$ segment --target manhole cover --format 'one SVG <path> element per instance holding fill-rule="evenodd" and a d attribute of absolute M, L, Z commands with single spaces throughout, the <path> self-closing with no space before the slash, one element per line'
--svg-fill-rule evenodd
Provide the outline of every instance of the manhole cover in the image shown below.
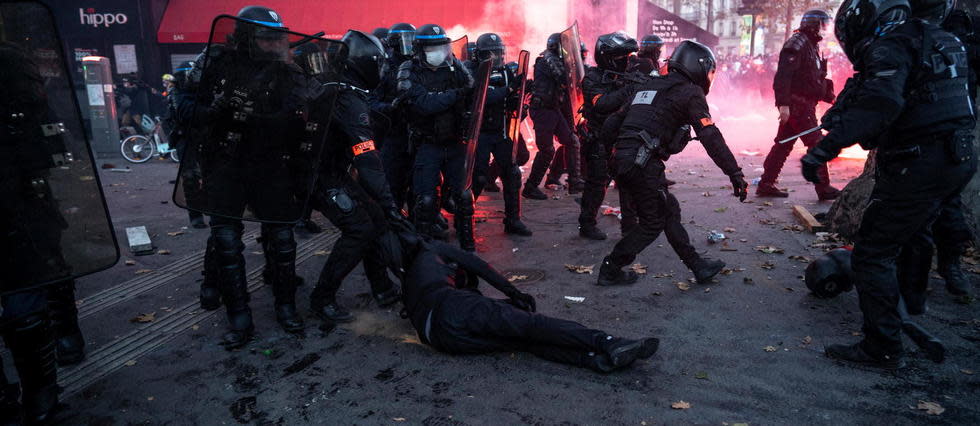
<path fill-rule="evenodd" d="M 512 270 L 503 271 L 502 275 L 515 285 L 526 284 L 543 280 L 546 276 L 545 271 L 537 269 L 516 269 Z"/>

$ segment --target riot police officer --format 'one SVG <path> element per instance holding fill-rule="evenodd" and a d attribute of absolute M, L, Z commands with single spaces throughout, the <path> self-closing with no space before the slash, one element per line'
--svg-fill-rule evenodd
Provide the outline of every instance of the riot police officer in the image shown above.
<path fill-rule="evenodd" d="M 492 68 L 476 158 L 473 180 L 473 197 L 478 197 L 489 181 L 488 174 L 491 153 L 502 171 L 503 196 L 505 208 L 504 233 L 529 236 L 533 233 L 520 219 L 521 209 L 520 189 L 521 183 L 521 173 L 517 165 L 512 162 L 512 144 L 517 142 L 509 140 L 506 134 L 506 124 L 508 109 L 517 109 L 517 103 L 521 102 L 519 90 L 514 91 L 514 86 L 519 83 L 509 68 L 504 65 L 505 46 L 501 37 L 494 33 L 487 33 L 479 36 L 476 42 L 473 58 L 465 63 L 474 74 L 482 60 L 492 60 Z"/>
<path fill-rule="evenodd" d="M 465 66 L 451 52 L 450 40 L 441 25 L 427 24 L 420 28 L 415 38 L 415 58 L 400 65 L 398 75 L 398 93 L 404 103 L 412 146 L 417 149 L 412 186 L 416 196 L 413 215 L 420 232 L 432 235 L 441 234 L 436 225 L 440 207 L 436 197 L 441 178 L 445 178 L 443 188 L 456 203 L 454 221 L 457 237 L 462 248 L 471 251 L 475 250 L 473 231 L 473 196 L 470 190 L 464 190 L 466 178 L 466 145 L 462 142 L 468 119 L 467 114 L 469 94 L 472 90 L 473 78 Z"/>
<path fill-rule="evenodd" d="M 834 91 L 832 81 L 826 78 L 826 60 L 821 57 L 817 44 L 830 21 L 830 16 L 822 10 L 809 10 L 802 17 L 799 29 L 785 43 L 780 53 L 779 63 L 773 85 L 780 123 L 775 140 L 779 141 L 817 126 L 815 108 L 818 101 L 834 102 Z M 795 143 L 795 141 L 774 144 L 763 164 L 764 170 L 756 192 L 757 197 L 789 197 L 788 193 L 777 188 L 776 182 L 781 170 Z M 825 166 L 821 171 L 822 183 L 815 187 L 819 200 L 831 200 L 838 197 L 840 191 L 830 185 L 828 172 Z M 820 132 L 814 132 L 801 137 L 807 147 L 813 146 L 820 140 Z"/>
<path fill-rule="evenodd" d="M 614 248 L 611 254 L 603 259 L 598 279 L 598 285 L 617 285 L 634 283 L 638 278 L 635 272 L 624 272 L 621 268 L 632 263 L 636 256 L 659 236 L 672 216 L 679 215 L 679 206 L 667 195 L 663 159 L 682 150 L 686 144 L 686 139 L 677 137 L 678 132 L 690 131 L 685 125 L 693 127 L 710 157 L 730 179 L 735 195 L 744 202 L 747 186 L 743 174 L 721 133 L 712 121 L 705 97 L 709 91 L 714 75 L 716 63 L 710 48 L 695 42 L 685 40 L 675 49 L 668 63 L 670 73 L 664 77 L 652 77 L 635 86 L 622 109 L 606 121 L 603 128 L 603 138 L 615 139 L 613 167 L 617 182 L 630 197 L 639 216 L 639 223 Z M 693 257 L 685 260 L 701 281 L 704 276 L 716 274 L 724 264 Z"/>
<path fill-rule="evenodd" d="M 631 57 L 638 49 L 636 40 L 621 32 L 600 35 L 596 41 L 595 56 L 597 67 L 587 67 L 582 84 L 584 99 L 585 134 L 582 138 L 582 155 L 585 159 L 586 180 L 581 202 L 581 209 L 579 217 L 579 232 L 582 237 L 595 240 L 603 240 L 607 237 L 596 225 L 598 212 L 611 179 L 608 168 L 608 155 L 611 148 L 601 145 L 598 136 L 605 119 L 616 110 L 596 108 L 596 103 L 605 95 L 622 87 L 625 83 L 624 74 Z M 621 204 L 624 204 L 624 213 L 631 210 L 621 197 Z M 618 108 L 622 104 L 613 106 Z"/>
<path fill-rule="evenodd" d="M 408 195 L 411 185 L 415 151 L 410 143 L 405 111 L 398 96 L 397 83 L 397 73 L 402 63 L 411 60 L 414 54 L 414 44 L 416 29 L 413 25 L 406 23 L 397 23 L 390 28 L 387 42 L 391 49 L 391 54 L 388 59 L 387 72 L 378 88 L 372 94 L 372 109 L 388 119 L 388 129 L 384 134 L 374 135 L 379 142 L 385 173 L 396 204 L 400 209 L 408 203 L 411 210 L 413 202 Z"/>
<path fill-rule="evenodd" d="M 222 342 L 229 348 L 241 347 L 249 341 L 254 331 L 244 268 L 241 215 L 246 206 L 262 220 L 261 239 L 266 260 L 264 277 L 274 293 L 276 318 L 284 330 L 294 332 L 303 329 L 303 321 L 296 308 L 295 291 L 301 279 L 295 274 L 296 243 L 293 234 L 293 225 L 282 221 L 298 219 L 303 209 L 294 195 L 297 169 L 289 164 L 306 154 L 298 151 L 306 126 L 298 112 L 309 99 L 309 83 L 301 68 L 284 60 L 289 54 L 288 42 L 280 16 L 269 8 L 249 5 L 241 10 L 226 48 L 208 47 L 208 66 L 197 94 L 197 110 L 212 123 L 200 160 L 207 206 L 212 210 L 211 231 L 218 286 L 227 311 L 229 329 Z"/>
<path fill-rule="evenodd" d="M 385 49 L 386 54 L 390 55 L 391 51 L 387 41 L 390 33 L 390 29 L 386 27 L 378 27 L 373 30 L 371 34 L 380 41 Z"/>
<path fill-rule="evenodd" d="M 810 182 L 823 182 L 818 171 L 844 148 L 860 142 L 865 149 L 876 149 L 876 182 L 855 241 L 852 259 L 855 284 L 864 316 L 862 341 L 854 345 L 827 345 L 825 352 L 830 358 L 889 369 L 903 366 L 902 323 L 898 305 L 911 299 L 924 299 L 925 281 L 910 282 L 897 280 L 905 265 L 895 263 L 901 252 L 931 247 L 929 229 L 944 204 L 961 192 L 977 168 L 972 143 L 975 120 L 970 95 L 967 91 L 968 60 L 965 48 L 955 36 L 926 21 L 910 18 L 910 4 L 903 0 L 846 0 L 837 12 L 835 34 L 857 73 L 848 83 L 838 102 L 822 119 L 829 133 L 802 158 L 803 175 Z"/>
<path fill-rule="evenodd" d="M 387 60 L 384 48 L 376 38 L 351 30 L 343 37 L 348 53 L 339 70 L 343 81 L 326 83 L 324 97 L 336 97 L 330 129 L 327 135 L 327 145 L 323 151 L 313 203 L 341 232 L 321 272 L 319 280 L 310 297 L 311 310 L 323 320 L 337 322 L 349 322 L 354 317 L 336 301 L 336 294 L 344 279 L 362 261 L 376 301 L 383 307 L 396 302 L 400 296 L 398 288 L 389 278 L 374 245 L 376 239 L 386 228 L 386 220 L 405 221 L 391 194 L 383 170 L 381 157 L 373 138 L 368 101 L 369 87 L 377 87 L 384 74 Z M 349 171 L 353 167 L 357 172 L 357 181 L 353 179 Z"/>
<path fill-rule="evenodd" d="M 561 57 L 560 34 L 555 33 L 548 38 L 546 50 L 539 55 L 534 64 L 534 82 L 530 105 L 530 115 L 534 125 L 535 136 L 538 152 L 533 161 L 531 170 L 521 194 L 527 198 L 541 200 L 549 198 L 538 187 L 548 170 L 555 155 L 554 138 L 557 137 L 560 144 L 566 147 L 565 154 L 565 165 L 568 171 L 569 193 L 580 193 L 584 185 L 580 175 L 580 167 L 578 139 L 573 132 L 566 112 L 568 101 L 567 89 L 569 82 L 569 74 Z"/>
<path fill-rule="evenodd" d="M 640 42 L 639 48 L 634 61 L 629 67 L 630 71 L 636 71 L 648 75 L 655 75 L 659 74 L 660 64 L 660 58 L 663 46 L 663 40 L 655 34 L 649 34 L 644 36 Z"/>

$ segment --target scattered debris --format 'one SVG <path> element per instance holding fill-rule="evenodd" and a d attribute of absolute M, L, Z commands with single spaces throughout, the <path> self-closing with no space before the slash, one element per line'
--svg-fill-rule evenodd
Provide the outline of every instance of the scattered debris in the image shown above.
<path fill-rule="evenodd" d="M 972 375 L 976 373 L 972 370 L 968 369 L 960 369 L 961 373 L 968 375 Z"/>
<path fill-rule="evenodd" d="M 739 153 L 742 155 L 749 156 L 756 156 L 760 154 L 760 152 L 756 151 L 743 150 Z"/>
<path fill-rule="evenodd" d="M 508 281 L 514 283 L 514 282 L 518 282 L 526 280 L 529 277 L 526 275 L 512 275 L 508 277 Z"/>
<path fill-rule="evenodd" d="M 767 261 L 760 266 L 761 268 L 767 270 L 771 270 L 775 268 L 775 264 L 771 262 Z"/>
<path fill-rule="evenodd" d="M 134 360 L 130 360 L 126 362 L 123 364 L 126 366 L 132 366 L 136 365 L 137 362 Z"/>
<path fill-rule="evenodd" d="M 575 303 L 580 303 L 584 302 L 585 298 L 586 297 L 568 296 L 564 296 L 564 299 Z"/>
<path fill-rule="evenodd" d="M 123 263 L 127 266 L 132 266 L 136 264 L 137 263 L 133 260 L 127 260 Z"/>
<path fill-rule="evenodd" d="M 678 401 L 671 404 L 671 408 L 674 409 L 683 410 L 690 409 L 692 405 L 688 402 L 681 400 L 682 401 Z"/>
<path fill-rule="evenodd" d="M 802 339 L 803 346 L 804 345 L 809 345 L 811 344 L 813 340 L 811 336 L 807 336 Z"/>
<path fill-rule="evenodd" d="M 130 322 L 135 323 L 149 323 L 155 321 L 155 312 L 151 312 L 149 313 L 142 313 L 133 318 L 130 319 Z"/>
<path fill-rule="evenodd" d="M 158 250 L 157 253 L 159 255 L 170 255 L 171 253 L 171 251 L 166 249 L 160 249 L 162 250 Z"/>
<path fill-rule="evenodd" d="M 638 274 L 646 274 L 648 271 L 648 267 L 645 265 L 638 263 L 636 263 L 632 265 L 631 264 L 630 269 Z"/>
<path fill-rule="evenodd" d="M 723 231 L 727 233 L 735 233 L 736 231 L 736 229 L 731 227 L 725 227 Z"/>
<path fill-rule="evenodd" d="M 690 284 L 686 282 L 677 282 L 675 284 L 679 290 L 684 291 L 688 291 L 690 288 Z"/>
<path fill-rule="evenodd" d="M 707 237 L 707 241 L 712 244 L 721 242 L 726 239 L 725 235 L 715 230 L 711 230 Z"/>
<path fill-rule="evenodd" d="M 784 253 L 784 250 L 780 248 L 773 246 L 756 246 L 755 249 L 757 251 L 768 254 L 779 254 Z"/>
<path fill-rule="evenodd" d="M 727 211 L 727 207 L 720 207 L 715 209 L 714 208 L 714 212 L 719 213 L 723 213 Z"/>
<path fill-rule="evenodd" d="M 82 181 L 91 181 L 95 179 L 94 176 L 86 175 L 85 176 L 81 176 L 79 179 Z"/>
<path fill-rule="evenodd" d="M 138 255 L 151 254 L 153 249 L 151 238 L 145 226 L 138 226 L 134 227 L 126 227 L 126 233 L 129 247 L 131 252 Z"/>
<path fill-rule="evenodd" d="M 668 278 L 673 277 L 673 274 L 671 273 L 659 273 L 652 276 L 654 278 Z"/>
<path fill-rule="evenodd" d="M 776 352 L 777 350 L 777 348 L 773 346 L 769 345 L 771 346 L 766 346 L 763 348 L 765 352 L 770 352 L 768 353 Z"/>
<path fill-rule="evenodd" d="M 927 414 L 932 415 L 940 415 L 945 412 L 945 408 L 938 404 L 938 403 L 920 400 L 915 408 L 922 411 L 926 411 Z"/>
<path fill-rule="evenodd" d="M 754 284 L 754 280 L 752 278 L 747 277 L 743 278 L 743 284 L 750 284 L 748 285 Z"/>
<path fill-rule="evenodd" d="M 703 192 L 701 195 L 704 197 L 711 197 L 714 195 L 710 192 Z"/>
<path fill-rule="evenodd" d="M 181 230 L 180 231 L 168 232 L 167 235 L 173 237 L 185 234 L 185 231 Z"/>
<path fill-rule="evenodd" d="M 708 374 L 705 372 L 701 371 L 696 373 L 694 377 L 697 379 L 706 380 L 708 379 Z"/>
<path fill-rule="evenodd" d="M 794 260 L 798 261 L 802 263 L 809 263 L 813 260 L 812 259 L 806 256 L 792 255 L 788 257 L 790 260 Z"/>
<path fill-rule="evenodd" d="M 720 251 L 737 251 L 737 248 L 733 247 L 730 246 L 727 241 L 725 242 L 723 242 L 720 248 Z"/>
<path fill-rule="evenodd" d="M 800 205 L 794 205 L 792 208 L 794 216 L 796 217 L 809 232 L 821 232 L 827 228 L 821 223 L 804 207 Z"/>
<path fill-rule="evenodd" d="M 152 272 L 154 271 L 151 269 L 140 269 L 134 272 L 136 273 L 134 274 L 139 275 Z"/>
<path fill-rule="evenodd" d="M 594 269 L 595 265 L 579 265 L 565 264 L 566 269 L 573 272 L 580 274 L 592 274 Z"/>
<path fill-rule="evenodd" d="M 325 256 L 329 254 L 330 252 L 330 251 L 320 249 L 322 250 L 317 250 L 313 253 L 315 257 L 316 256 Z"/>

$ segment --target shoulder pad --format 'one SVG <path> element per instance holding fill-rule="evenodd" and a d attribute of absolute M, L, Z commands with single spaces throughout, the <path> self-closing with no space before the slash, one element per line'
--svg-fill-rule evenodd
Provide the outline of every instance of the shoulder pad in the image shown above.
<path fill-rule="evenodd" d="M 406 80 L 410 77 L 412 69 L 412 60 L 408 60 L 401 63 L 398 68 L 397 79 L 400 80 Z"/>
<path fill-rule="evenodd" d="M 797 32 L 786 41 L 783 46 L 783 50 L 799 51 L 803 49 L 806 43 L 804 34 Z"/>

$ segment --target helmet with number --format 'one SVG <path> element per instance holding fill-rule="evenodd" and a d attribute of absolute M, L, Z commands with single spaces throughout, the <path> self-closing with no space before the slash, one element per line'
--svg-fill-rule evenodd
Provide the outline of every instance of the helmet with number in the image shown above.
<path fill-rule="evenodd" d="M 385 73 L 387 55 L 383 44 L 375 36 L 366 34 L 355 30 L 349 30 L 341 40 L 347 45 L 347 57 L 345 63 L 347 77 L 357 84 L 368 90 L 376 88 L 380 83 Z"/>
<path fill-rule="evenodd" d="M 836 15 L 834 32 L 843 50 L 852 63 L 858 63 L 864 51 L 876 38 L 888 33 L 906 21 L 910 13 L 910 4 L 908 0 L 845 0 L 841 5 Z"/>
<path fill-rule="evenodd" d="M 392 50 L 394 54 L 404 57 L 408 57 L 414 54 L 414 43 L 416 32 L 416 27 L 407 23 L 399 23 L 392 26 L 389 30 L 387 38 L 388 45 Z"/>
<path fill-rule="evenodd" d="M 498 34 L 492 33 L 486 33 L 479 36 L 475 44 L 474 55 L 476 59 L 481 61 L 491 59 L 493 59 L 495 68 L 502 65 L 505 54 L 505 46 L 502 39 Z"/>
<path fill-rule="evenodd" d="M 546 46 L 546 50 L 553 52 L 551 53 L 559 54 L 561 49 L 560 47 L 561 43 L 561 37 L 560 33 L 553 33 L 548 37 Z"/>
<path fill-rule="evenodd" d="M 416 53 L 422 61 L 431 66 L 436 67 L 446 64 L 452 55 L 451 50 L 451 41 L 441 26 L 433 24 L 427 24 L 420 27 L 415 37 Z"/>
<path fill-rule="evenodd" d="M 825 10 L 813 9 L 805 12 L 801 19 L 799 27 L 800 31 L 809 33 L 815 35 L 822 35 L 822 32 L 826 30 L 830 23 L 831 17 Z"/>
<path fill-rule="evenodd" d="M 649 59 L 656 63 L 660 58 L 664 42 L 660 37 L 654 34 L 648 34 L 643 37 L 640 43 L 637 56 L 642 58 Z"/>
<path fill-rule="evenodd" d="M 942 24 L 955 8 L 956 4 L 956 0 L 910 0 L 911 6 L 911 12 L 913 17 L 919 18 L 934 24 L 938 25 Z"/>
<path fill-rule="evenodd" d="M 624 72 L 629 62 L 630 55 L 638 51 L 638 45 L 636 40 L 622 32 L 617 32 L 613 33 L 600 35 L 597 40 L 595 48 L 595 62 L 601 69 L 619 72 Z"/>
<path fill-rule="evenodd" d="M 700 43 L 688 40 L 682 42 L 675 48 L 668 61 L 668 70 L 672 73 L 678 73 L 685 76 L 695 84 L 702 88 L 705 95 L 708 94 L 714 77 L 716 66 L 716 61 L 711 49 Z"/>
<path fill-rule="evenodd" d="M 252 24 L 237 22 L 235 28 L 233 35 L 234 40 L 238 47 L 242 47 L 246 43 L 251 47 L 255 39 L 268 39 L 275 40 L 286 39 L 287 35 L 284 31 L 289 29 L 284 24 L 278 13 L 271 9 L 263 6 L 246 6 L 238 12 L 237 17 Z"/>

